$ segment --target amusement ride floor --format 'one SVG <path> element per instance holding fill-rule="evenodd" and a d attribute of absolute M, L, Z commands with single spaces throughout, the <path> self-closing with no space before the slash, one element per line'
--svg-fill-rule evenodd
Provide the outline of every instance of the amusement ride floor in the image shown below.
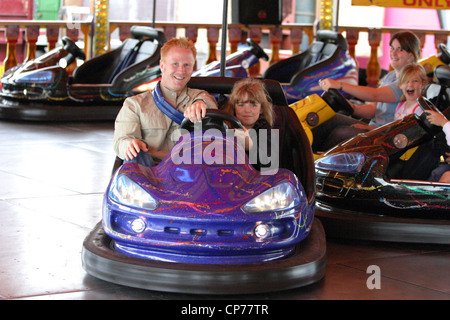
<path fill-rule="evenodd" d="M 329 299 L 346 300 L 391 300 L 421 299 L 426 300 L 450 300 L 450 247 L 446 246 L 407 244 L 375 243 L 327 239 L 328 258 L 325 278 L 312 285 L 288 291 L 260 294 L 229 296 L 207 296 L 149 291 L 122 286 L 100 280 L 89 275 L 83 270 L 80 256 L 83 240 L 101 218 L 102 197 L 109 180 L 114 159 L 112 145 L 113 123 L 34 123 L 1 121 L 0 129 L 0 299 L 79 300 L 103 299 L 188 300 L 217 299 L 250 300 L 258 299 L 269 300 Z M 369 288 L 370 266 L 379 266 L 380 288 Z"/>

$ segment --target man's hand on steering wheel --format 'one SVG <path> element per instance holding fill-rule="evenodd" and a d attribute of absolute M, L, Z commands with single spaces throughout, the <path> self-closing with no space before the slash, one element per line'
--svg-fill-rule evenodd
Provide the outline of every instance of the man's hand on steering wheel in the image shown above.
<path fill-rule="evenodd" d="M 237 129 L 243 129 L 242 123 L 235 117 L 221 110 L 217 109 L 207 109 L 205 112 L 205 117 L 200 118 L 201 126 L 202 130 L 214 129 L 218 129 L 222 132 L 226 132 L 226 130 L 230 128 Z M 189 118 L 185 118 L 182 122 L 180 126 L 181 130 L 182 129 L 188 130 L 189 133 L 195 130 L 195 124 Z"/>
<path fill-rule="evenodd" d="M 189 119 L 193 123 L 201 121 L 205 117 L 207 108 L 206 103 L 202 100 L 195 100 L 191 105 L 187 107 L 184 113 L 184 117 Z"/>

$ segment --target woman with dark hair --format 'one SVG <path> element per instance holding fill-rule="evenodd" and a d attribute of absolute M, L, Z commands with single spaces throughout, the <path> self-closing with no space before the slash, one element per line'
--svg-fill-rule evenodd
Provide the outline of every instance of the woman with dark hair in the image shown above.
<path fill-rule="evenodd" d="M 338 114 L 332 119 L 313 129 L 314 138 L 313 147 L 314 151 L 321 150 L 327 150 L 337 144 L 354 136 L 359 133 L 367 131 L 374 127 L 380 126 L 393 121 L 396 108 L 402 95 L 402 91 L 398 85 L 398 77 L 399 73 L 403 67 L 411 63 L 416 63 L 421 55 L 420 39 L 410 31 L 402 31 L 393 35 L 390 41 L 390 57 L 392 70 L 380 81 L 380 85 L 376 88 L 363 86 L 359 86 L 331 79 L 323 79 L 319 81 L 321 87 L 324 91 L 333 88 L 343 91 L 363 101 L 369 101 L 369 103 L 359 105 L 351 103 L 356 118 L 371 119 L 368 125 L 364 122 L 350 117 Z"/>

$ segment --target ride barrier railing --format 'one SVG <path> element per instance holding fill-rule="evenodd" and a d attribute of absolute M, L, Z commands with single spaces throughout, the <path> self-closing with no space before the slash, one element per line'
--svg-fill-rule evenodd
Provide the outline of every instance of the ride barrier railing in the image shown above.
<path fill-rule="evenodd" d="M 89 60 L 93 55 L 92 50 L 93 25 L 92 21 L 82 21 L 70 22 L 63 20 L 55 21 L 33 20 L 0 20 L 0 73 L 18 64 L 35 58 L 39 35 L 44 35 L 47 43 L 47 50 L 53 49 L 61 36 L 66 35 L 75 41 L 82 40 L 84 44 L 84 51 Z M 309 45 L 314 39 L 314 26 L 310 24 L 286 24 L 278 26 L 270 25 L 255 25 L 229 24 L 227 38 L 229 47 L 228 54 L 238 51 L 238 45 L 248 37 L 260 45 L 264 35 L 268 35 L 268 44 L 266 44 L 270 58 L 269 65 L 274 63 L 285 57 L 279 52 L 286 52 L 290 55 L 299 53 L 304 41 Z M 368 85 L 375 85 L 378 81 L 381 71 L 378 54 L 382 43 L 382 34 L 399 32 L 401 28 L 380 28 L 374 29 L 363 27 L 349 27 L 341 26 L 338 31 L 344 34 L 349 46 L 349 54 L 358 61 L 358 52 L 355 52 L 361 33 L 367 33 L 368 44 L 370 48 L 370 56 L 368 60 L 366 69 L 367 81 Z M 207 41 L 209 48 L 207 63 L 220 59 L 218 48 L 222 24 L 201 24 L 166 22 L 155 22 L 154 27 L 163 29 L 168 39 L 181 34 L 197 42 L 200 29 L 206 30 Z M 109 32 L 113 33 L 118 28 L 119 38 L 122 41 L 130 37 L 130 28 L 134 25 L 152 26 L 152 22 L 136 21 L 109 21 Z M 409 29 L 418 36 L 424 45 L 426 35 L 434 35 L 434 39 L 436 48 L 441 43 L 447 44 L 447 38 L 450 34 L 450 30 L 433 30 Z M 249 71 L 251 76 L 260 75 L 264 71 L 260 64 L 256 64 Z"/>

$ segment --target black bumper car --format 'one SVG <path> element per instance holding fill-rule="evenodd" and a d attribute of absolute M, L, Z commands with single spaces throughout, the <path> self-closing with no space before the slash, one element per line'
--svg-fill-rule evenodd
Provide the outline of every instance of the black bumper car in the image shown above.
<path fill-rule="evenodd" d="M 438 110 L 426 99 L 420 98 L 419 103 L 421 107 L 416 114 L 411 115 L 350 139 L 329 150 L 315 162 L 317 186 L 316 214 L 322 221 L 328 237 L 333 238 L 418 243 L 450 244 L 450 184 L 426 181 L 429 174 L 439 160 L 439 155 L 435 155 L 432 146 L 437 142 L 436 137 L 443 134 L 441 128 L 431 125 L 426 119 L 425 111 L 429 109 Z M 448 117 L 450 108 L 442 112 Z"/>

